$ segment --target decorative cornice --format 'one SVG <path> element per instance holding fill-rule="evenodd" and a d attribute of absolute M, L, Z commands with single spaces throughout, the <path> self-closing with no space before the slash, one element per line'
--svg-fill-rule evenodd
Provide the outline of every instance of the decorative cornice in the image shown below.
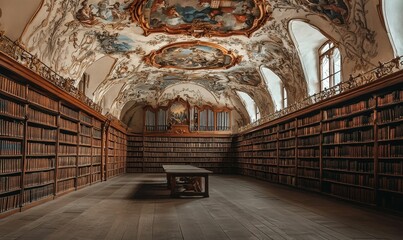
<path fill-rule="evenodd" d="M 386 63 L 379 62 L 379 66 L 367 72 L 360 74 L 356 76 L 350 75 L 349 80 L 340 83 L 328 89 L 326 89 L 318 93 L 312 95 L 308 97 L 303 100 L 293 104 L 288 107 L 265 116 L 258 120 L 254 122 L 244 126 L 238 128 L 238 133 L 243 132 L 263 124 L 274 120 L 314 104 L 342 93 L 348 92 L 354 89 L 368 84 L 374 82 L 379 79 L 401 70 L 403 66 L 403 56 L 399 56 Z"/>

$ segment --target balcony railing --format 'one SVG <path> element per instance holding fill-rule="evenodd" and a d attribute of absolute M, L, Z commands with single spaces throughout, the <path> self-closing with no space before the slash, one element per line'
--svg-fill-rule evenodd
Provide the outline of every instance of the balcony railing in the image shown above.
<path fill-rule="evenodd" d="M 402 69 L 403 63 L 403 56 L 399 56 L 386 63 L 380 63 L 380 61 L 378 66 L 367 72 L 354 76 L 350 75 L 349 80 L 341 82 L 339 84 L 303 99 L 303 100 L 293 104 L 288 107 L 265 116 L 256 121 L 246 125 L 238 128 L 238 132 L 241 132 L 271 121 L 301 109 L 329 98 L 339 94 L 345 92 L 349 91 L 358 87 L 375 81 L 383 77 L 391 74 L 398 71 Z"/>
<path fill-rule="evenodd" d="M 33 55 L 28 52 L 18 44 L 10 39 L 0 32 L 0 51 L 12 58 L 22 65 L 39 75 L 49 82 L 68 93 L 72 96 L 80 100 L 87 105 L 93 109 L 101 113 L 103 109 L 86 96 L 74 86 L 74 79 L 64 78 L 38 59 L 37 57 Z"/>

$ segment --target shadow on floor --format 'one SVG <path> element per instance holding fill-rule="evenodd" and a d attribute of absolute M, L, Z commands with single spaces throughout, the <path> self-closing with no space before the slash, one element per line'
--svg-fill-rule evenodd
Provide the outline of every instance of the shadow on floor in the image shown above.
<path fill-rule="evenodd" d="M 134 191 L 132 195 L 132 199 L 146 199 L 148 200 L 153 199 L 166 199 L 170 198 L 170 191 L 167 187 L 166 183 L 146 182 L 147 183 L 142 182 L 144 183 L 139 184 L 138 188 Z"/>

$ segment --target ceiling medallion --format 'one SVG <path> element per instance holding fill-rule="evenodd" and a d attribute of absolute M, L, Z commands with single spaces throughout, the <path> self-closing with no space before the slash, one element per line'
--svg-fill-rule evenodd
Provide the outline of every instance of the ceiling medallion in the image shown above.
<path fill-rule="evenodd" d="M 148 64 L 160 68 L 173 68 L 185 70 L 219 69 L 227 69 L 237 64 L 241 61 L 242 57 L 237 55 L 233 52 L 228 50 L 217 44 L 199 41 L 193 41 L 189 42 L 182 42 L 170 44 L 156 51 L 153 51 L 142 59 Z"/>
<path fill-rule="evenodd" d="M 186 1 L 180 0 L 140 0 L 134 2 L 130 8 L 133 20 L 138 22 L 144 31 L 144 36 L 153 33 L 185 34 L 197 37 L 208 37 L 217 36 L 222 37 L 234 35 L 244 35 L 250 37 L 252 33 L 258 29 L 271 17 L 272 9 L 268 2 L 264 0 L 206 0 L 190 0 Z"/>

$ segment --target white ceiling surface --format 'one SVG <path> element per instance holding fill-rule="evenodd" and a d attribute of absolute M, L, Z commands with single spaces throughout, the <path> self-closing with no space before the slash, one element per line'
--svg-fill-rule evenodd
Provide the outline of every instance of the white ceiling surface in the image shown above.
<path fill-rule="evenodd" d="M 234 108 L 239 119 L 234 119 L 238 126 L 249 122 L 244 109 L 235 91 L 245 92 L 253 99 L 263 115 L 273 112 L 276 106 L 269 78 L 267 86 L 261 79 L 260 66 L 266 66 L 283 82 L 287 90 L 290 104 L 304 98 L 318 89 L 315 87 L 317 60 L 312 60 L 318 45 L 326 36 L 333 40 L 340 48 L 343 60 L 342 74 L 345 80 L 349 75 L 372 69 L 379 62 L 390 61 L 394 54 L 386 31 L 379 16 L 379 2 L 375 0 L 346 1 L 350 12 L 345 24 L 337 24 L 324 15 L 314 10 L 307 0 L 269 0 L 273 10 L 272 18 L 249 38 L 244 36 L 201 38 L 181 35 L 153 34 L 144 37 L 141 27 L 127 19 L 123 21 L 126 26 L 115 28 L 102 24 L 91 26 L 81 24 L 75 18 L 75 14 L 81 7 L 82 0 L 43 0 L 36 16 L 36 10 L 41 1 L 37 0 L 0 0 L 1 15 L 0 20 L 0 30 L 13 39 L 17 39 L 20 34 L 20 43 L 25 45 L 27 50 L 36 55 L 63 76 L 79 79 L 83 72 L 91 73 L 89 96 L 99 103 L 103 102 L 109 111 L 120 118 L 128 114 L 121 109 L 141 109 L 130 106 L 149 104 L 156 105 L 169 88 L 170 96 L 180 95 L 195 105 L 201 103 L 200 98 L 191 96 L 202 88 L 213 96 L 218 106 L 228 106 Z M 143 56 L 172 43 L 195 40 L 211 42 L 233 51 L 242 58 L 241 63 L 229 69 L 223 70 L 203 70 L 195 71 L 160 69 L 144 64 L 142 60 Z M 129 52 L 105 52 L 97 41 L 89 37 L 95 32 L 99 34 L 105 31 L 109 34 L 118 34 L 129 38 L 133 49 Z M 390 30 L 400 55 L 402 51 L 399 39 L 403 39 L 400 27 L 403 0 L 386 0 L 387 21 L 398 24 Z M 177 80 L 173 81 L 162 80 L 165 73 L 178 76 Z M 131 0 L 109 0 L 109 5 L 119 1 L 123 7 Z M 87 0 L 91 4 L 96 4 L 101 0 Z M 314 28 L 302 22 L 310 23 Z M 298 20 L 288 24 L 293 19 Z M 212 101 L 202 101 L 207 104 Z M 294 44 L 295 39 L 299 44 Z M 17 12 L 19 17 L 15 18 Z"/>

